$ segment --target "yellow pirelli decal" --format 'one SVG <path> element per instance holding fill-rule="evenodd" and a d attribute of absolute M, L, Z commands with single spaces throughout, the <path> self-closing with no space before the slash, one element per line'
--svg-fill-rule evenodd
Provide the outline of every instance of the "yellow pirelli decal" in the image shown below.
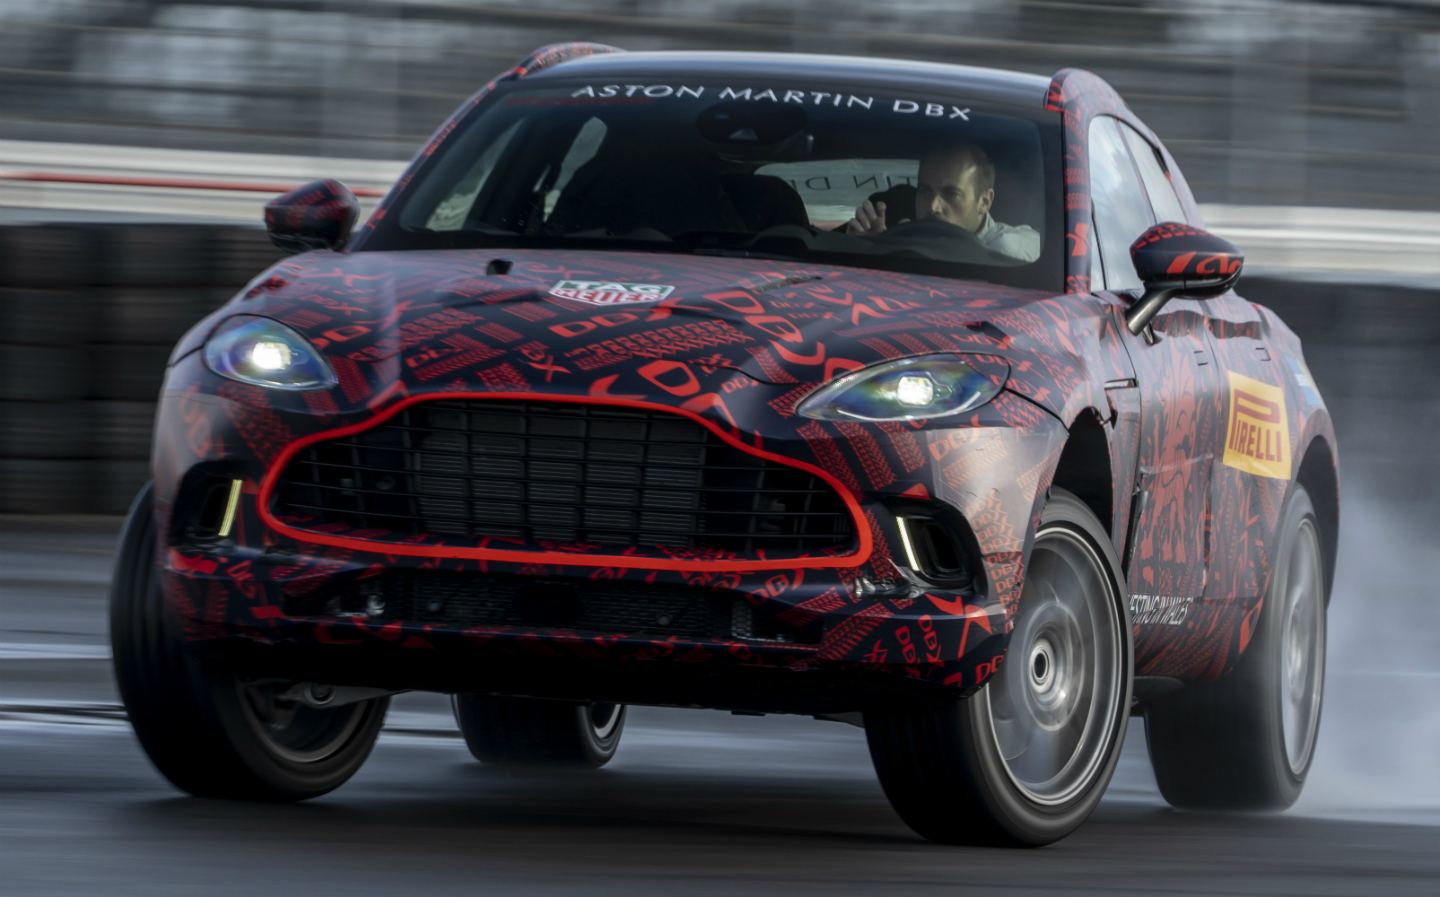
<path fill-rule="evenodd" d="M 1229 420 L 1223 464 L 1257 475 L 1288 480 L 1291 476 L 1290 435 L 1283 390 L 1234 372 L 1227 372 L 1229 379 Z"/>

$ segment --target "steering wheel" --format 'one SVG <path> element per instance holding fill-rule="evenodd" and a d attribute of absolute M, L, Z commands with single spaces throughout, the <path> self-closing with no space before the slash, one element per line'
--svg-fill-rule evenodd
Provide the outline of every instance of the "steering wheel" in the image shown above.
<path fill-rule="evenodd" d="M 880 239 L 888 238 L 929 240 L 948 239 L 960 239 L 967 240 L 978 246 L 983 246 L 976 234 L 965 228 L 939 218 L 915 219 L 891 226 L 876 237 Z"/>

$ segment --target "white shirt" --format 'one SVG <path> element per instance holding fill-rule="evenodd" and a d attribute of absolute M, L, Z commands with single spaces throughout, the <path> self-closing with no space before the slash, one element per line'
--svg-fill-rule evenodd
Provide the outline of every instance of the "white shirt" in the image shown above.
<path fill-rule="evenodd" d="M 983 223 L 976 236 L 989 249 L 1026 262 L 1034 262 L 1040 253 L 1040 234 L 1028 225 L 1013 226 L 998 222 L 987 212 Z"/>

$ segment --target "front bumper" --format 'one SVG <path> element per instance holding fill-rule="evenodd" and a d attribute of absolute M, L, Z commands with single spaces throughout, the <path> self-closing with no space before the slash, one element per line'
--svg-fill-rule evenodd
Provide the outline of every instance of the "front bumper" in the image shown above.
<path fill-rule="evenodd" d="M 240 387 L 209 374 L 192 354 L 172 367 L 157 426 L 155 469 L 157 512 L 163 527 L 159 560 L 166 599 L 193 650 L 224 654 L 274 674 L 281 668 L 322 682 L 764 709 L 771 704 L 833 707 L 897 693 L 954 697 L 981 685 L 1003 658 L 1033 521 L 1064 438 L 1063 426 L 1008 392 L 962 425 L 947 429 L 830 428 L 796 419 L 777 401 L 784 389 L 756 383 L 726 410 L 738 421 L 755 421 L 768 449 L 828 470 L 843 464 L 865 553 L 784 564 L 747 560 L 609 564 L 593 558 L 512 551 L 498 556 L 423 540 L 389 543 L 315 537 L 278 527 L 261 500 L 293 446 L 311 434 L 377 419 L 377 410 L 363 407 L 348 415 L 305 404 L 305 396 Z M 565 626 L 393 618 L 306 598 L 310 596 L 394 572 L 528 578 L 571 586 L 583 602 L 598 582 L 688 590 L 701 597 L 749 606 L 767 636 L 588 630 Z M 905 573 L 910 555 L 895 521 L 895 504 L 927 502 L 959 511 L 970 526 L 980 589 L 947 590 Z M 198 539 L 187 529 L 200 482 L 239 481 L 228 532 Z"/>

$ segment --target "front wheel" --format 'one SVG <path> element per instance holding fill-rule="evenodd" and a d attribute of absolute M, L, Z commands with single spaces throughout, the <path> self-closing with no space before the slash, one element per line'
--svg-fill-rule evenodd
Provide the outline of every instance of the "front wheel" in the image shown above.
<path fill-rule="evenodd" d="M 242 677 L 232 670 L 203 663 L 184 652 L 178 625 L 163 601 L 156 563 L 156 528 L 152 508 L 152 487 L 147 485 L 134 502 L 122 534 L 111 589 L 111 635 L 116 679 L 126 711 L 142 747 L 160 772 L 176 786 L 197 796 L 292 802 L 325 794 L 347 781 L 366 760 L 382 728 L 389 701 L 388 696 L 325 708 L 301 697 L 324 687 L 283 680 Z"/>
<path fill-rule="evenodd" d="M 1056 488 L 1042 513 L 1005 661 L 980 690 L 967 699 L 928 710 L 866 714 L 866 730 L 872 758 L 884 790 L 901 818 L 921 835 L 941 843 L 1040 846 L 1066 837 L 1089 816 L 1105 791 L 1117 763 L 1128 721 L 1132 665 L 1132 643 L 1119 564 L 1102 525 L 1088 507 L 1068 492 Z"/>
<path fill-rule="evenodd" d="M 452 699 L 456 719 L 473 757 L 488 765 L 598 768 L 609 762 L 617 750 L 626 717 L 626 705 L 611 703 L 577 703 L 514 697 L 495 697 L 473 694 L 457 694 Z"/>
<path fill-rule="evenodd" d="M 1274 570 L 1251 641 L 1233 670 L 1212 683 L 1191 686 L 1156 700 L 1145 709 L 1147 741 L 1157 783 L 1164 798 L 1173 806 L 1192 809 L 1274 811 L 1290 807 L 1299 797 L 1310 766 L 1318 734 L 1324 682 L 1326 627 L 1326 592 L 1318 524 L 1308 492 L 1297 484 L 1282 508 Z"/>

